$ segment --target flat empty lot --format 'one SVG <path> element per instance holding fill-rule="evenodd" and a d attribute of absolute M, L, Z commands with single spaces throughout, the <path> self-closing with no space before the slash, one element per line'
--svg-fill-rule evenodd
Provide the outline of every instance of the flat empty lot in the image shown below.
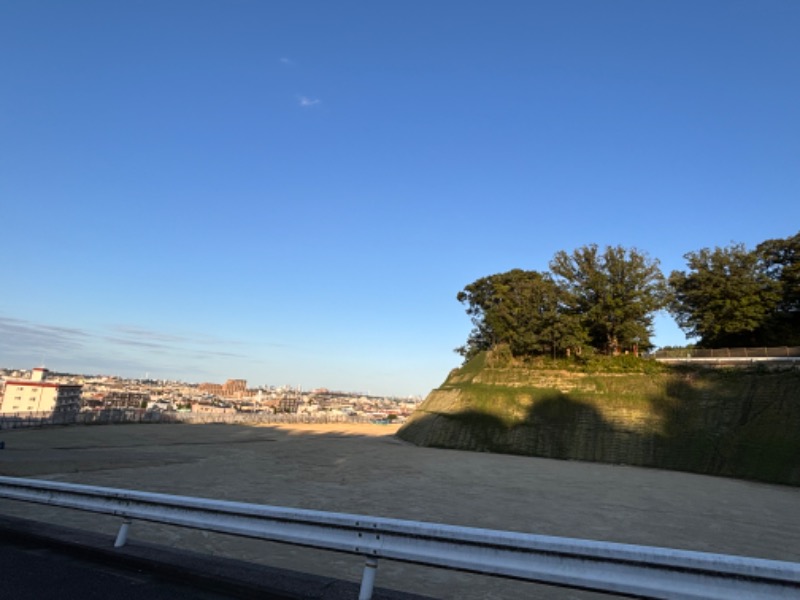
<path fill-rule="evenodd" d="M 0 451 L 0 474 L 284 506 L 438 522 L 450 524 L 734 554 L 800 562 L 800 489 L 668 471 L 414 447 L 393 437 L 394 427 L 373 425 L 267 426 L 183 425 L 77 426 L 53 429 L 0 431 L 6 449 Z M 353 580 L 360 579 L 362 564 L 356 557 L 135 522 L 130 536 L 142 540 Z M 451 599 L 539 598 L 600 599 L 608 596 L 385 562 L 378 569 L 377 585 Z M 0 500 L 0 513 L 115 533 L 118 520 L 72 511 Z"/>

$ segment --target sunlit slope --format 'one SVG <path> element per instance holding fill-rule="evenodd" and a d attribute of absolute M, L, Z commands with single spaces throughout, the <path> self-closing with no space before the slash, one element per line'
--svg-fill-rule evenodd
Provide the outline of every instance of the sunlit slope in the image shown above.
<path fill-rule="evenodd" d="M 555 370 L 530 366 L 498 366 L 491 355 L 482 354 L 450 374 L 442 386 L 433 391 L 397 435 L 417 445 L 654 467 L 800 485 L 800 370 L 794 368 L 667 368 L 648 361 L 627 361 L 618 373 Z"/>

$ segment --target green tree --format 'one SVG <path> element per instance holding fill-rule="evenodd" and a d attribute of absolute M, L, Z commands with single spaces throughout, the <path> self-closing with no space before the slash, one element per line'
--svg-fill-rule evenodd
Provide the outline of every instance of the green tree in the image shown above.
<path fill-rule="evenodd" d="M 494 306 L 498 301 L 495 296 L 493 279 L 495 275 L 481 278 L 470 284 L 457 294 L 457 300 L 466 306 L 466 313 L 470 316 L 473 328 L 468 337 L 466 344 L 456 349 L 467 361 L 480 352 L 491 348 L 497 343 L 498 337 L 489 321 L 491 317 Z"/>
<path fill-rule="evenodd" d="M 800 345 L 800 232 L 786 239 L 770 239 L 758 245 L 756 251 L 762 266 L 769 278 L 776 282 L 779 288 L 780 299 L 771 315 L 760 329 L 761 336 L 765 345 Z"/>
<path fill-rule="evenodd" d="M 654 314 L 666 306 L 667 290 L 658 261 L 635 249 L 608 246 L 601 252 L 596 244 L 578 248 L 570 254 L 564 251 L 558 252 L 550 263 L 551 270 L 565 294 L 570 313 L 580 318 L 593 346 L 610 354 L 615 354 L 626 348 L 649 348 Z"/>
<path fill-rule="evenodd" d="M 734 244 L 725 248 L 705 249 L 685 255 L 689 271 L 673 271 L 668 281 L 674 296 L 669 310 L 681 328 L 690 336 L 699 338 L 698 347 L 750 346 L 763 344 L 763 332 L 769 320 L 774 314 L 781 299 L 781 286 L 778 279 L 770 275 L 766 262 L 760 258 L 759 252 L 749 252 L 743 244 Z"/>
<path fill-rule="evenodd" d="M 481 351 L 489 349 L 499 344 L 507 344 L 512 354 L 518 356 L 549 354 L 554 356 L 563 352 L 566 348 L 580 345 L 584 341 L 579 322 L 563 310 L 563 293 L 548 274 L 515 269 L 510 271 L 481 278 L 465 287 L 457 296 L 458 301 L 467 305 L 466 312 L 471 316 L 474 327 L 465 345 L 455 350 L 468 359 Z"/>

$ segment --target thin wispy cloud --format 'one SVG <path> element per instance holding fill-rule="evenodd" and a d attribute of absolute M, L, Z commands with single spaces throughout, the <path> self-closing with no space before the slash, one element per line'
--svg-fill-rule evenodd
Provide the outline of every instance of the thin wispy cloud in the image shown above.
<path fill-rule="evenodd" d="M 321 100 L 304 96 L 299 96 L 298 99 L 299 105 L 302 107 L 312 107 L 321 104 Z"/>
<path fill-rule="evenodd" d="M 154 352 L 162 352 L 166 350 L 174 350 L 178 348 L 177 347 L 153 341 L 154 342 L 149 342 L 137 339 L 129 339 L 121 337 L 109 336 L 105 336 L 99 339 L 101 339 L 114 345 L 148 349 Z"/>
<path fill-rule="evenodd" d="M 93 330 L 59 326 L 0 315 L 0 367 L 26 368 L 44 361 L 57 364 L 59 368 L 88 373 L 116 371 L 120 374 L 159 369 L 167 373 L 179 366 L 186 373 L 204 372 L 220 360 L 248 361 L 249 344 L 241 341 L 210 336 L 200 333 L 176 333 L 151 330 L 139 326 L 114 325 Z"/>
<path fill-rule="evenodd" d="M 81 348 L 90 337 L 89 333 L 78 329 L 48 325 L 14 318 L 0 317 L 0 350 L 11 351 L 24 348 L 35 353 L 49 353 L 53 351 L 64 352 L 73 352 Z"/>
<path fill-rule="evenodd" d="M 166 352 L 178 355 L 185 354 L 192 352 L 196 356 L 245 358 L 245 355 L 217 350 L 218 347 L 243 346 L 243 342 L 227 339 L 223 339 L 197 334 L 183 335 L 150 330 L 135 326 L 121 325 L 113 328 L 118 335 L 108 335 L 102 338 L 116 345 L 143 348 L 149 348 L 155 351 Z"/>
<path fill-rule="evenodd" d="M 144 338 L 152 340 L 156 340 L 162 342 L 173 342 L 178 343 L 182 342 L 193 341 L 189 337 L 153 331 L 138 327 L 122 325 L 113 327 L 111 328 L 119 333 L 136 338 Z"/>
<path fill-rule="evenodd" d="M 182 333 L 178 334 L 152 330 L 136 326 L 126 325 L 116 325 L 110 328 L 118 335 L 123 335 L 128 338 L 148 343 L 160 342 L 167 343 L 172 343 L 177 345 L 226 346 L 237 346 L 242 347 L 247 345 L 242 341 L 199 333 Z"/>
<path fill-rule="evenodd" d="M 294 66 L 296 63 L 292 60 L 286 57 L 281 57 L 279 60 L 280 63 L 285 66 Z"/>

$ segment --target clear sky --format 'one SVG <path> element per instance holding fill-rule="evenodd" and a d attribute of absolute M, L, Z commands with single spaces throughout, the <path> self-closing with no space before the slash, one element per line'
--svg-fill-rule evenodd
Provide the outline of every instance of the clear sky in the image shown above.
<path fill-rule="evenodd" d="M 593 243 L 637 248 L 660 260 L 664 273 L 685 268 L 684 253 L 739 241 L 749 246 L 800 231 L 800 2 L 793 0 L 343 1 L 175 0 L 29 0 L 0 2 L 0 367 L 29 368 L 43 363 L 52 370 L 205 381 L 246 378 L 251 385 L 295 385 L 395 395 L 428 394 L 461 361 L 452 349 L 464 343 L 471 326 L 455 294 L 479 277 L 515 268 L 545 270 L 554 253 Z M 658 345 L 684 344 L 687 340 L 668 317 L 660 317 L 653 338 Z"/>

